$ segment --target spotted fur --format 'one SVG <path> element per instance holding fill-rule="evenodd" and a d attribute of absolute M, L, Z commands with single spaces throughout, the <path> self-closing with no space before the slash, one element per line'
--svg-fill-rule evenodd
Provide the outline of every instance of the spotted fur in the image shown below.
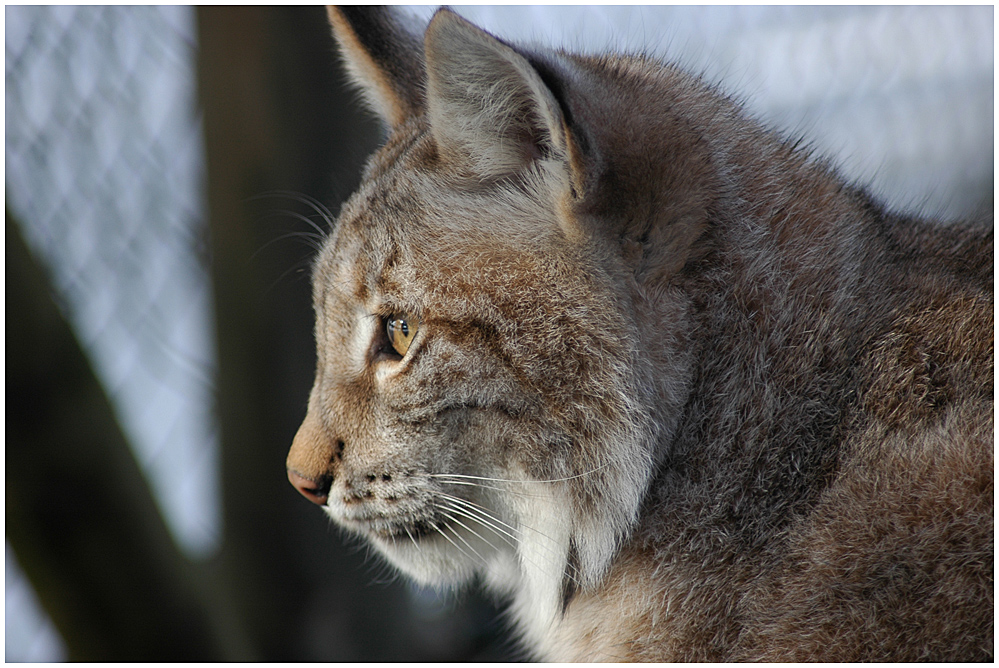
<path fill-rule="evenodd" d="M 386 126 L 387 142 L 370 160 L 360 189 L 344 206 L 314 266 L 318 366 L 307 415 L 288 456 L 289 475 L 343 527 L 370 540 L 393 565 L 422 583 L 451 587 L 477 579 L 509 600 L 510 614 L 532 655 L 547 660 L 987 660 L 993 652 L 993 258 L 991 222 L 945 225 L 891 214 L 823 162 L 757 123 L 717 90 L 671 65 L 643 56 L 590 57 L 510 46 L 443 9 L 434 16 L 422 39 L 387 9 L 330 10 L 334 32 L 357 83 Z M 385 320 L 400 313 L 419 319 L 419 332 L 404 357 L 385 354 Z"/>

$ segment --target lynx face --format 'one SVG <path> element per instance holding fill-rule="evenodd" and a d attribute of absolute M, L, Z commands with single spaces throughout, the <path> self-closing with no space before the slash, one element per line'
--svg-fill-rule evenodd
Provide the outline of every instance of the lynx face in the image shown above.
<path fill-rule="evenodd" d="M 652 468 L 653 417 L 637 399 L 650 393 L 640 377 L 643 353 L 623 272 L 585 239 L 569 239 L 560 225 L 556 187 L 547 182 L 543 163 L 520 179 L 489 183 L 457 174 L 439 156 L 425 124 L 414 123 L 398 132 L 374 159 L 363 188 L 346 204 L 316 263 L 314 282 L 318 368 L 307 417 L 289 454 L 289 474 L 305 482 L 335 522 L 372 540 L 396 566 L 424 583 L 458 583 L 480 573 L 500 582 L 524 563 L 546 586 L 553 607 L 558 588 L 591 581 L 602 573 L 618 539 L 632 521 Z"/>
<path fill-rule="evenodd" d="M 314 283 L 318 368 L 306 418 L 288 457 L 289 478 L 302 492 L 323 505 L 337 523 L 370 539 L 398 567 L 424 583 L 459 583 L 479 574 L 500 590 L 531 591 L 533 615 L 548 619 L 580 588 L 596 584 L 634 521 L 660 452 L 656 449 L 682 406 L 687 371 L 685 301 L 642 287 L 613 236 L 609 247 L 606 228 L 589 223 L 581 195 L 587 180 L 557 103 L 523 55 L 444 10 L 428 29 L 424 48 L 415 47 L 395 68 L 414 68 L 407 76 L 389 77 L 373 52 L 359 46 L 355 27 L 339 12 L 330 13 L 352 68 L 371 77 L 366 92 L 392 128 L 387 144 L 371 159 L 362 187 L 345 206 L 315 266 Z M 388 23 L 383 27 L 404 45 L 414 39 Z M 428 79 L 427 93 L 412 83 Z"/>

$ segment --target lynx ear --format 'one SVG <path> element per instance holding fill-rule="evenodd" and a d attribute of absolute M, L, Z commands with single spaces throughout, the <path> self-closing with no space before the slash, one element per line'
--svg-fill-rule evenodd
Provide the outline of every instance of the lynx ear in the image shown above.
<path fill-rule="evenodd" d="M 330 5 L 327 9 L 331 25 L 349 73 L 362 92 L 367 103 L 391 128 L 400 125 L 409 117 L 422 114 L 424 103 L 422 84 L 424 79 L 423 50 L 418 36 L 407 29 L 402 18 L 388 7 L 364 6 L 337 7 Z"/>
<path fill-rule="evenodd" d="M 521 53 L 445 8 L 436 13 L 428 26 L 424 41 L 427 75 L 427 107 L 432 133 L 446 159 L 463 160 L 476 174 L 486 177 L 500 177 L 518 172 L 539 158 L 557 158 L 569 165 L 572 161 L 574 150 L 564 111 L 536 67 Z M 546 71 L 546 77 L 554 80 L 558 75 L 553 71 Z"/>

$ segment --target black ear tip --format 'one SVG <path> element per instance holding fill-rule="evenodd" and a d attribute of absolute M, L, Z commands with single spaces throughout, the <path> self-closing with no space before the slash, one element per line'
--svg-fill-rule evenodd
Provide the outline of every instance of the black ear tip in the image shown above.
<path fill-rule="evenodd" d="M 408 118 L 421 114 L 424 103 L 423 82 L 425 76 L 423 62 L 423 46 L 419 33 L 420 24 L 416 19 L 392 8 L 365 5 L 328 7 L 329 19 L 349 74 L 362 93 L 365 102 L 391 127 L 398 126 Z"/>

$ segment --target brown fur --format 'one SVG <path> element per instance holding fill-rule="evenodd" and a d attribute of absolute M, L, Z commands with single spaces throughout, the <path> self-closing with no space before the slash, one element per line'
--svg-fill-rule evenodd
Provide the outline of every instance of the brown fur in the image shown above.
<path fill-rule="evenodd" d="M 704 83 L 654 59 L 626 56 L 586 57 L 510 47 L 443 9 L 431 22 L 422 46 L 390 12 L 330 11 L 343 54 L 390 132 L 317 260 L 314 277 L 318 368 L 307 416 L 288 457 L 289 476 L 341 525 L 370 539 L 397 567 L 423 582 L 452 586 L 482 576 L 488 588 L 509 597 L 511 614 L 534 656 L 559 660 L 987 660 L 993 652 L 993 315 L 991 223 L 942 225 L 891 214 L 824 164 L 746 117 L 738 106 Z M 420 332 L 402 358 L 385 348 L 384 321 L 401 313 L 418 317 Z"/>

